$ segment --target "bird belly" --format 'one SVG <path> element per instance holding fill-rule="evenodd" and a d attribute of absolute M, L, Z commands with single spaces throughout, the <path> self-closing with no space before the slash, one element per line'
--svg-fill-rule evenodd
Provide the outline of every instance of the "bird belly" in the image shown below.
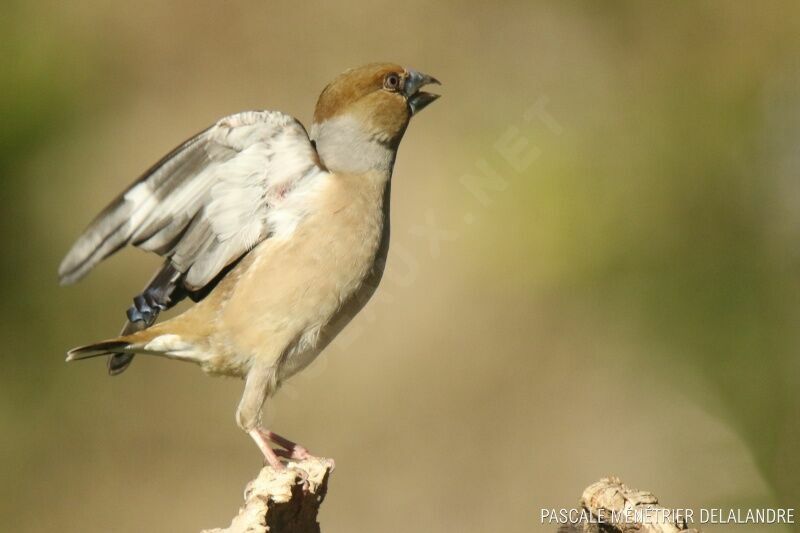
<path fill-rule="evenodd" d="M 279 383 L 301 371 L 314 361 L 318 356 L 363 308 L 375 292 L 382 277 L 386 255 L 379 254 L 371 271 L 367 277 L 353 294 L 349 295 L 321 328 L 317 328 L 304 332 L 297 343 L 292 344 L 278 366 L 276 376 Z M 388 232 L 385 237 L 385 246 L 381 243 L 381 249 L 388 249 Z"/>
<path fill-rule="evenodd" d="M 307 367 L 333 340 L 361 310 L 376 291 L 383 275 L 389 243 L 389 220 L 384 218 L 375 252 L 370 253 L 371 257 L 365 267 L 354 269 L 352 278 L 341 285 L 346 288 L 335 296 L 334 306 L 328 307 L 334 311 L 327 313 L 323 321 L 302 333 L 296 342 L 287 349 L 276 368 L 276 373 L 278 384 Z"/>

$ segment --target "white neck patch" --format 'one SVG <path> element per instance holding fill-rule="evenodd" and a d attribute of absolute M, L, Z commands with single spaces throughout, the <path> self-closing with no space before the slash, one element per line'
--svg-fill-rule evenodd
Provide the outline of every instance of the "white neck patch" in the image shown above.
<path fill-rule="evenodd" d="M 379 135 L 365 130 L 363 124 L 352 117 L 347 115 L 340 115 L 325 121 L 320 124 L 312 124 L 310 138 L 315 141 L 320 158 L 325 166 L 332 171 L 339 171 L 351 173 L 361 173 L 370 171 L 391 172 L 397 150 L 389 147 Z"/>

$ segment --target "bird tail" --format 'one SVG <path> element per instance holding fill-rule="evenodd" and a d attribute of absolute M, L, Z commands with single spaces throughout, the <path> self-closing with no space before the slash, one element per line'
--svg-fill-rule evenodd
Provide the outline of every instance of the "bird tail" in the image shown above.
<path fill-rule="evenodd" d="M 123 330 L 123 334 L 115 338 L 102 341 L 74 348 L 68 351 L 66 361 L 68 362 L 101 356 L 111 355 L 113 357 L 120 355 L 127 355 L 131 356 L 135 353 L 142 353 L 143 349 L 147 342 L 157 335 L 156 330 L 158 328 L 154 327 L 149 329 L 134 331 L 128 334 L 124 334 L 127 328 Z"/>
<path fill-rule="evenodd" d="M 198 354 L 195 349 L 193 336 L 178 335 L 171 333 L 168 325 L 172 321 L 169 321 L 126 335 L 74 348 L 68 351 L 66 361 L 68 362 L 101 356 L 111 356 L 112 360 L 110 367 L 112 374 L 122 372 L 134 354 L 146 354 L 159 356 L 191 362 L 200 363 L 204 361 L 202 353 Z M 161 341 L 154 344 L 157 339 Z"/>
<path fill-rule="evenodd" d="M 107 365 L 109 375 L 113 376 L 118 375 L 128 368 L 134 359 L 134 354 L 129 352 L 111 352 Z M 143 330 L 147 327 L 143 321 L 132 322 L 128 320 L 123 327 L 119 337 L 124 337 Z"/>
<path fill-rule="evenodd" d="M 109 375 L 112 376 L 118 375 L 128 368 L 134 357 L 134 355 L 130 353 L 120 353 L 118 352 L 113 354 L 109 357 L 107 366 Z"/>
<path fill-rule="evenodd" d="M 66 360 L 67 362 L 101 356 L 128 352 L 131 346 L 128 341 L 119 338 L 99 342 L 74 348 L 68 351 Z"/>

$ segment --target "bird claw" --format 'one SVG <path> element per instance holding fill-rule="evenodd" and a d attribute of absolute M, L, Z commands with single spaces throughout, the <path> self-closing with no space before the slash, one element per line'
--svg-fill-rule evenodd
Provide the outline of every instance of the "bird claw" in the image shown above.
<path fill-rule="evenodd" d="M 296 475 L 295 480 L 295 485 L 301 485 L 304 491 L 307 491 L 310 485 L 309 482 L 309 473 L 293 465 L 289 465 L 288 469 L 293 471 Z"/>
<path fill-rule="evenodd" d="M 252 480 L 246 484 L 243 494 L 243 498 L 245 501 L 249 498 L 253 491 L 254 490 L 255 480 Z"/>

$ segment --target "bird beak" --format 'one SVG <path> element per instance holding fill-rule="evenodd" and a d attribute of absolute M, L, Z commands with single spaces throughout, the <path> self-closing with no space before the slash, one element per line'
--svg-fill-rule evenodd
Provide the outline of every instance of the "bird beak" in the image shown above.
<path fill-rule="evenodd" d="M 416 71 L 412 69 L 407 69 L 407 76 L 404 84 L 403 91 L 413 116 L 438 98 L 440 95 L 419 91 L 420 87 L 430 84 L 442 85 L 439 81 L 431 76 Z"/>

